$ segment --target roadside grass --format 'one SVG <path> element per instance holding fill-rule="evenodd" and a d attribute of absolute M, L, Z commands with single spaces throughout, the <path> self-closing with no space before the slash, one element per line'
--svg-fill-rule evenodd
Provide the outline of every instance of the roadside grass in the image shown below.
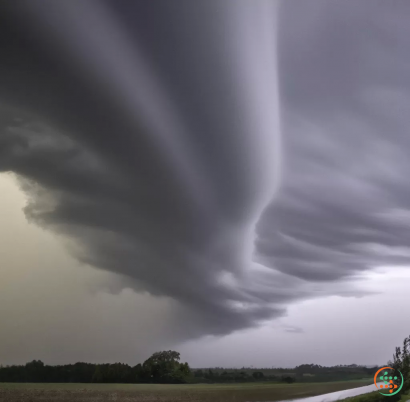
<path fill-rule="evenodd" d="M 340 401 L 347 402 L 388 402 L 391 400 L 386 396 L 381 395 L 378 391 L 374 391 L 366 394 L 360 395 L 354 397 L 350 397 L 342 400 Z M 410 400 L 410 395 L 409 393 L 405 393 L 400 396 L 400 398 L 397 402 L 406 402 Z"/>

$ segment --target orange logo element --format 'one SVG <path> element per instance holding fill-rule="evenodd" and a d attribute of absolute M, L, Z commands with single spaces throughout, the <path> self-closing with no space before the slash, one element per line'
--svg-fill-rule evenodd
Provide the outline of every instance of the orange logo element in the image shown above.
<path fill-rule="evenodd" d="M 403 385 L 403 377 L 400 371 L 387 366 L 382 368 L 377 371 L 374 377 L 374 384 L 381 394 L 387 396 L 391 396 L 398 393 L 401 389 Z M 384 391 L 389 393 L 384 393 L 380 392 L 380 388 Z M 379 381 L 383 381 L 382 385 Z M 379 377 L 379 372 L 381 374 Z"/>

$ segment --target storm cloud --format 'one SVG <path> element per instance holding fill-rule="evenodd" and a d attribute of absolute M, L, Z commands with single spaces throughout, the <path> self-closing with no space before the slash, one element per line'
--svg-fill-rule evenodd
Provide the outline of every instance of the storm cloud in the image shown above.
<path fill-rule="evenodd" d="M 24 212 L 30 220 L 69 239 L 73 254 L 84 264 L 122 275 L 125 286 L 157 296 L 166 296 L 178 302 L 186 327 L 185 336 L 229 333 L 285 314 L 286 306 L 293 301 L 327 295 L 359 296 L 366 293 L 353 283 L 360 273 L 383 264 L 409 264 L 410 193 L 406 189 L 406 169 L 410 164 L 408 156 L 408 44 L 410 7 L 405 3 L 317 1 L 307 3 L 236 0 L 197 2 L 64 1 L 3 1 L 1 13 L 0 110 L 0 170 L 16 172 L 30 200 Z"/>
<path fill-rule="evenodd" d="M 409 149 L 410 76 L 406 67 L 409 63 L 408 44 L 410 7 L 406 2 L 382 3 L 356 3 L 315 1 L 312 6 L 290 3 L 282 4 L 287 23 L 281 25 L 280 59 L 281 95 L 284 163 L 281 193 L 264 212 L 258 224 L 257 255 L 262 263 L 299 278 L 317 281 L 335 281 L 381 265 L 408 265 L 410 254 L 410 196 L 407 175 L 410 166 Z"/>

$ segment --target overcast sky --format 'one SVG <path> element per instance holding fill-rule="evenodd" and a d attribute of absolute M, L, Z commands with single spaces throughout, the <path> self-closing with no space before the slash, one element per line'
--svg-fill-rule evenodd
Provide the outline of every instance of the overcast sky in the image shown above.
<path fill-rule="evenodd" d="M 403 1 L 308 1 L 231 0 L 154 2 L 104 1 L 9 0 L 0 5 L 0 260 L 0 364 L 21 363 L 37 358 L 51 364 L 80 361 L 105 362 L 121 361 L 134 364 L 159 349 L 177 348 L 192 366 L 292 366 L 303 363 L 334 364 L 384 364 L 410 330 L 402 311 L 410 302 L 410 192 L 406 175 L 410 168 L 410 44 L 410 3 Z"/>

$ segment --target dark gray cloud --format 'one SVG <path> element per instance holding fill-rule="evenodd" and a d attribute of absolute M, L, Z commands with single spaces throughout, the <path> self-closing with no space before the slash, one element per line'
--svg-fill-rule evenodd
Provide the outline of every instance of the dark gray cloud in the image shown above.
<path fill-rule="evenodd" d="M 1 74 L 2 102 L 1 169 L 14 171 L 25 179 L 23 187 L 32 197 L 25 213 L 30 220 L 74 240 L 74 253 L 82 262 L 127 276 L 132 288 L 175 298 L 185 307 L 195 335 L 201 323 L 210 333 L 224 333 L 282 313 L 284 307 L 270 305 L 282 300 L 280 294 L 262 302 L 257 290 L 248 287 L 252 227 L 274 186 L 264 187 L 268 178 L 275 179 L 277 120 L 277 97 L 275 67 L 275 14 L 273 4 L 264 1 L 254 7 L 245 2 L 215 2 L 197 4 L 187 1 L 147 6 L 146 2 L 128 2 L 78 1 L 58 3 L 46 1 L 3 4 L 4 55 Z M 264 145 L 271 140 L 273 152 Z"/>
<path fill-rule="evenodd" d="M 410 166 L 409 151 L 410 147 L 409 124 L 410 101 L 409 48 L 408 44 L 410 8 L 407 2 L 343 2 L 316 1 L 308 5 L 290 1 L 282 4 L 284 19 L 280 33 L 281 98 L 284 157 L 283 181 L 279 197 L 266 209 L 258 224 L 257 255 L 261 262 L 288 274 L 311 281 L 334 281 L 380 265 L 408 265 L 410 254 L 410 194 L 406 177 Z"/>
<path fill-rule="evenodd" d="M 2 3 L 0 44 L 3 54 L 0 64 L 0 170 L 17 172 L 23 179 L 23 187 L 31 198 L 25 213 L 29 219 L 72 240 L 74 253 L 81 262 L 126 276 L 127 286 L 159 296 L 167 296 L 179 301 L 187 326 L 184 336 L 228 333 L 283 314 L 287 304 L 296 300 L 332 294 L 360 295 L 350 280 L 359 272 L 377 265 L 407 263 L 410 255 L 406 243 L 408 207 L 405 188 L 407 92 L 405 3 L 396 2 L 391 8 L 383 3 L 309 2 L 309 6 L 292 1 L 281 4 L 278 52 L 276 48 L 276 3 L 265 1 L 151 2 L 139 1 L 26 1 Z M 281 110 L 281 135 L 279 139 L 278 96 Z M 278 62 L 280 90 L 276 87 Z M 256 251 L 253 255 L 256 223 Z"/>

